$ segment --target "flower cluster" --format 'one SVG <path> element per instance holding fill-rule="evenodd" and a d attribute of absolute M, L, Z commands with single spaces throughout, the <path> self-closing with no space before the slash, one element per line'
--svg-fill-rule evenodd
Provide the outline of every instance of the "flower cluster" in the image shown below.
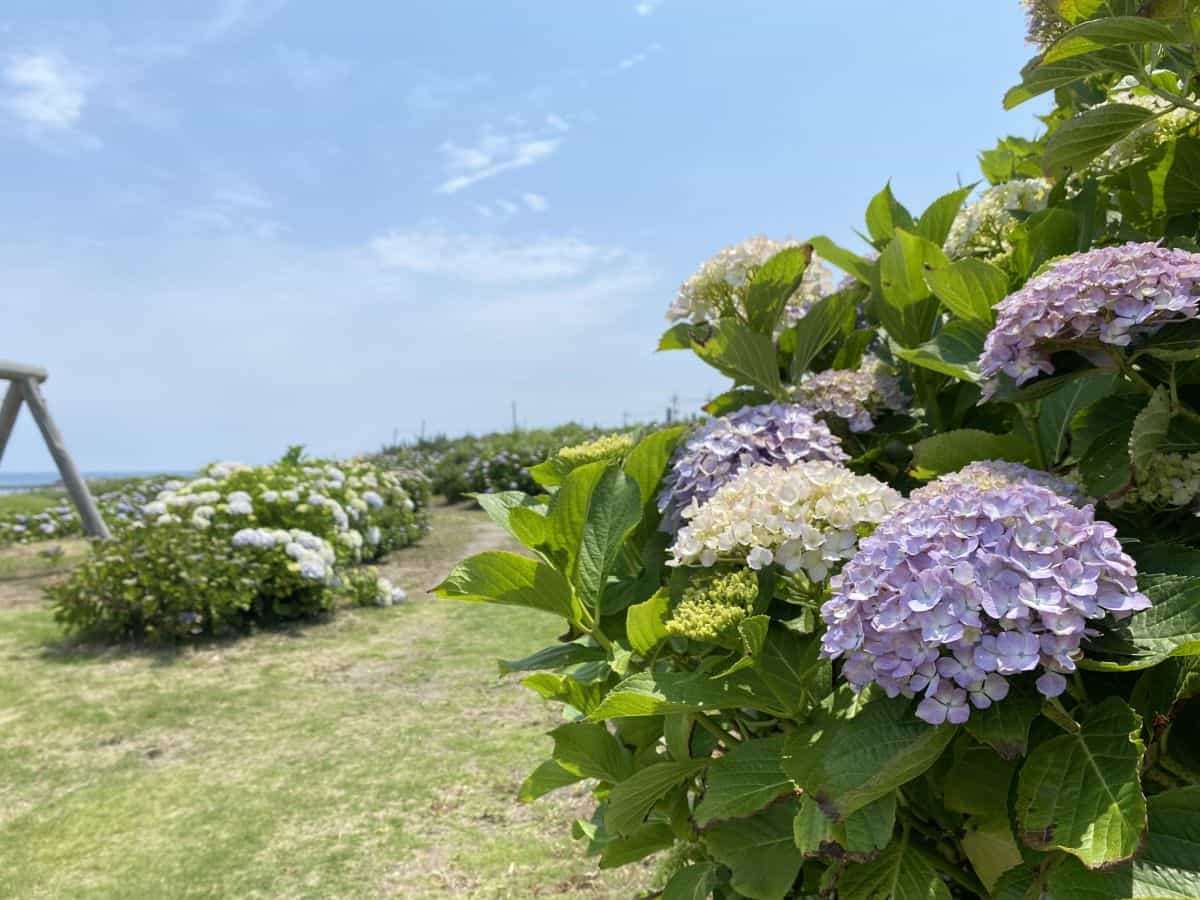
<path fill-rule="evenodd" d="M 1200 454 L 1155 453 L 1146 469 L 1136 473 L 1136 483 L 1130 490 L 1107 501 L 1112 506 L 1140 505 L 1164 508 L 1181 508 L 1193 506 L 1200 497 Z"/>
<path fill-rule="evenodd" d="M 861 544 L 857 553 L 832 582 L 834 595 L 820 610 L 828 626 L 821 649 L 827 658 L 845 657 L 843 676 L 859 690 L 876 682 L 891 696 L 924 694 L 916 715 L 931 724 L 962 723 L 970 717 L 968 702 L 981 710 L 1004 698 L 1009 690 L 1008 677 L 1042 669 L 1036 684 L 1040 693 L 1053 698 L 1066 688 L 1064 673 L 1074 672 L 1083 637 L 1095 633 L 1087 625 L 1109 616 L 1117 620 L 1149 606 L 1149 600 L 1137 590 L 1135 564 L 1122 550 L 1111 524 L 1095 520 L 1092 506 L 1076 507 L 1053 492 L 1027 481 L 1017 481 L 995 490 L 964 483 L 911 500 Z"/>
<path fill-rule="evenodd" d="M 961 487 L 973 487 L 983 490 L 1003 490 L 1024 484 L 1031 484 L 1051 491 L 1076 505 L 1084 503 L 1087 499 L 1081 487 L 1073 481 L 1014 462 L 996 460 L 975 461 L 955 472 L 944 475 L 912 493 L 911 499 L 918 500 L 953 493 Z"/>
<path fill-rule="evenodd" d="M 393 584 L 388 578 L 379 575 L 368 569 L 363 570 L 351 570 L 343 580 L 345 592 L 354 605 L 366 607 L 391 607 L 407 600 L 407 592 Z"/>
<path fill-rule="evenodd" d="M 704 503 L 723 485 L 746 468 L 758 464 L 786 466 L 809 460 L 845 461 L 849 458 L 827 426 L 800 404 L 771 404 L 744 407 L 728 415 L 716 418 L 704 425 L 676 450 L 658 498 L 658 510 L 663 513 L 662 529 L 674 533 L 682 523 L 685 509 L 695 509 Z"/>
<path fill-rule="evenodd" d="M 620 458 L 633 448 L 635 442 L 633 435 L 617 433 L 603 436 L 594 440 L 562 448 L 555 457 L 569 468 L 574 468 L 594 462 Z"/>
<path fill-rule="evenodd" d="M 1137 87 L 1136 79 L 1130 76 L 1117 84 L 1103 105 L 1117 104 L 1137 106 L 1150 112 L 1155 116 L 1106 149 L 1088 168 L 1101 175 L 1115 173 L 1142 159 L 1169 140 L 1200 122 L 1200 115 L 1193 111 L 1175 106 L 1168 101 Z"/>
<path fill-rule="evenodd" d="M 0 546 L 11 544 L 24 544 L 82 536 L 84 532 L 79 516 L 62 491 L 56 489 L 45 508 L 29 512 L 14 512 L 0 515 Z M 152 498 L 170 484 L 181 484 L 162 477 L 156 477 L 123 482 L 106 490 L 104 481 L 92 485 L 94 499 L 103 519 L 114 529 L 142 519 L 142 508 Z"/>
<path fill-rule="evenodd" d="M 1011 234 L 1018 221 L 1017 213 L 1032 213 L 1046 208 L 1051 188 L 1050 182 L 1042 178 L 1012 180 L 986 188 L 976 200 L 962 208 L 954 219 L 945 244 L 945 251 L 952 258 L 975 256 L 993 259 L 1005 256 L 1012 251 Z"/>
<path fill-rule="evenodd" d="M 312 581 L 325 582 L 332 580 L 336 558 L 336 553 L 328 541 L 301 529 L 279 529 L 247 528 L 236 532 L 230 541 L 235 548 L 249 547 L 261 550 L 269 550 L 281 546 L 288 558 L 294 561 L 296 569 L 302 578 Z"/>
<path fill-rule="evenodd" d="M 760 267 L 780 252 L 791 248 L 803 246 L 802 242 L 792 240 L 778 241 L 762 236 L 756 236 L 725 248 L 706 261 L 681 287 L 667 314 L 669 321 L 712 322 L 722 317 L 745 314 L 745 292 Z M 787 325 L 795 322 L 818 300 L 831 291 L 834 280 L 830 269 L 814 255 L 811 260 L 796 291 L 788 301 L 785 316 Z"/>
<path fill-rule="evenodd" d="M 719 562 L 745 563 L 755 571 L 776 562 L 789 572 L 803 572 L 812 582 L 822 582 L 839 563 L 853 556 L 858 540 L 901 504 L 902 498 L 895 490 L 869 476 L 856 475 L 836 463 L 815 460 L 787 467 L 756 464 L 720 488 L 704 505 L 684 511 L 688 523 L 677 533 L 668 564 L 713 566 Z"/>
<path fill-rule="evenodd" d="M 875 426 L 873 416 L 884 410 L 897 411 L 904 409 L 908 401 L 894 372 L 881 361 L 873 357 L 866 357 L 856 370 L 829 370 L 808 375 L 795 387 L 793 398 L 819 416 L 834 416 L 844 420 L 851 432 L 867 432 Z"/>
<path fill-rule="evenodd" d="M 1122 246 L 1106 247 L 1066 257 L 1046 269 L 996 306 L 997 322 L 989 334 L 980 361 L 985 398 L 996 393 L 1000 373 L 1013 377 L 1018 385 L 1055 370 L 1051 357 L 1058 344 L 1086 342 L 1125 346 L 1136 336 L 1152 333 L 1165 324 L 1196 317 L 1198 309 L 1197 287 L 1200 283 L 1200 254 L 1164 248 L 1152 243 L 1130 243 Z"/>
<path fill-rule="evenodd" d="M 1025 8 L 1027 19 L 1027 41 L 1039 47 L 1046 48 L 1068 29 L 1069 25 L 1058 12 L 1057 0 L 1022 0 L 1022 4 Z"/>
<path fill-rule="evenodd" d="M 728 573 L 698 576 L 689 583 L 664 626 L 669 634 L 702 641 L 715 642 L 731 632 L 752 611 L 758 595 L 757 577 L 751 569 L 739 569 Z"/>

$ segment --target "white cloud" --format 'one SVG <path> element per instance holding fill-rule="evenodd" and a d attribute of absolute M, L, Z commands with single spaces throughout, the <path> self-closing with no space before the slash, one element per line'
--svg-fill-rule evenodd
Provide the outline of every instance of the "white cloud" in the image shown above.
<path fill-rule="evenodd" d="M 637 14 L 641 16 L 648 16 L 654 13 L 662 4 L 665 0 L 641 0 L 634 7 Z"/>
<path fill-rule="evenodd" d="M 204 40 L 217 40 L 255 28 L 280 11 L 286 4 L 287 0 L 220 0 L 218 7 L 212 16 L 201 26 L 200 33 Z"/>
<path fill-rule="evenodd" d="M 475 144 L 463 145 L 450 141 L 443 143 L 441 147 L 447 178 L 436 188 L 438 193 L 454 194 L 479 182 L 509 171 L 528 167 L 552 157 L 563 143 L 561 135 L 567 126 L 560 118 L 552 116 L 547 119 L 546 128 L 534 131 L 520 127 L 520 120 L 508 124 L 511 130 L 503 131 L 490 127 L 485 128 L 479 140 Z"/>
<path fill-rule="evenodd" d="M 331 56 L 314 54 L 304 50 L 284 47 L 277 50 L 277 59 L 285 75 L 294 86 L 301 90 L 318 90 L 328 88 L 345 78 L 351 71 L 351 64 L 346 60 Z"/>
<path fill-rule="evenodd" d="M 536 193 L 526 193 L 522 195 L 522 200 L 528 209 L 535 212 L 543 212 L 547 210 L 549 206 L 548 202 L 544 196 Z"/>
<path fill-rule="evenodd" d="M 624 250 L 591 244 L 573 237 L 547 237 L 523 240 L 429 229 L 391 231 L 372 240 L 369 245 L 377 260 L 384 268 L 426 275 L 435 275 L 485 284 L 553 282 L 581 277 L 599 268 L 632 259 Z"/>
<path fill-rule="evenodd" d="M 55 52 L 44 51 L 17 55 L 11 58 L 3 68 L 3 79 L 6 89 L 3 99 L 3 106 L 35 133 L 68 131 L 74 128 L 82 116 L 87 101 L 88 79 L 61 55 Z"/>
<path fill-rule="evenodd" d="M 661 51 L 662 47 L 659 43 L 654 43 L 649 45 L 643 50 L 621 60 L 617 65 L 618 70 L 628 70 L 647 61 L 653 55 Z"/>

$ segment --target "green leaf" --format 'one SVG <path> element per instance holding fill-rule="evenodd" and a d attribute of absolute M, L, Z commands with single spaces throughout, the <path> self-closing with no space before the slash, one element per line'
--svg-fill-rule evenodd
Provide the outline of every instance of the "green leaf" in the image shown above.
<path fill-rule="evenodd" d="M 732 870 L 731 885 L 742 896 L 756 900 L 781 900 L 789 894 L 803 864 L 803 857 L 793 841 L 793 820 L 799 806 L 794 799 L 775 805 L 752 817 L 720 824 L 702 834 L 702 840 L 712 857 Z"/>
<path fill-rule="evenodd" d="M 624 716 L 643 716 L 745 707 L 772 712 L 780 711 L 777 703 L 761 684 L 756 684 L 751 672 L 742 672 L 725 679 L 715 679 L 702 672 L 641 672 L 629 676 L 612 689 L 591 716 L 595 721 Z"/>
<path fill-rule="evenodd" d="M 460 562 L 433 592 L 443 598 L 525 607 L 558 615 L 572 622 L 579 622 L 581 610 L 571 586 L 559 572 L 544 563 L 506 551 L 487 551 Z"/>
<path fill-rule="evenodd" d="M 642 497 L 637 483 L 616 466 L 606 469 L 597 483 L 589 501 L 587 516 L 584 523 L 573 579 L 580 599 L 596 608 L 596 620 L 604 613 L 599 602 L 609 575 L 627 537 L 640 521 L 642 513 Z"/>
<path fill-rule="evenodd" d="M 1016 769 L 1014 764 L 999 757 L 990 746 L 975 745 L 962 750 L 956 747 L 957 755 L 944 781 L 944 801 L 947 808 L 956 812 L 988 818 L 1006 817 L 1009 788 Z"/>
<path fill-rule="evenodd" d="M 626 456 L 623 466 L 625 473 L 637 483 L 644 506 L 653 504 L 662 476 L 679 441 L 690 429 L 686 426 L 677 426 L 656 431 L 642 438 Z"/>
<path fill-rule="evenodd" d="M 869 234 L 877 244 L 892 239 L 896 228 L 910 229 L 913 225 L 912 216 L 904 206 L 897 201 L 892 192 L 889 183 L 873 197 L 868 206 L 865 219 Z"/>
<path fill-rule="evenodd" d="M 675 842 L 675 834 L 668 824 L 652 823 L 644 826 L 629 836 L 615 838 L 606 843 L 600 857 L 599 869 L 617 868 L 640 860 L 650 855 L 671 848 Z"/>
<path fill-rule="evenodd" d="M 532 502 L 531 498 L 519 491 L 509 491 L 494 493 L 479 493 L 469 494 L 497 525 L 501 526 L 519 542 L 530 549 L 537 547 L 544 539 L 544 521 L 541 516 L 529 517 L 513 516 L 514 510 L 528 508 Z"/>
<path fill-rule="evenodd" d="M 1079 733 L 1060 735 L 1038 745 L 1027 758 L 1019 777 L 1016 810 L 1022 841 L 1034 849 L 1047 851 L 1059 849 L 1076 856 L 1089 868 L 1108 866 L 1131 858 L 1140 847 L 1146 828 L 1146 802 L 1141 790 L 1139 771 L 1143 753 L 1140 718 L 1120 697 L 1111 696 L 1092 708 Z"/>
<path fill-rule="evenodd" d="M 576 722 L 560 726 L 549 733 L 554 741 L 553 759 L 565 770 L 582 778 L 592 778 L 613 783 L 619 783 L 630 777 L 633 771 L 633 759 L 629 751 L 618 742 L 605 725 L 582 722 Z"/>
<path fill-rule="evenodd" d="M 569 771 L 554 760 L 547 760 L 525 779 L 518 792 L 518 800 L 523 803 L 529 803 L 555 790 L 577 783 L 582 780 L 582 776 Z"/>
<path fill-rule="evenodd" d="M 1016 462 L 1025 462 L 1031 457 L 1032 449 L 1027 443 L 1014 434 L 1000 435 L 975 429 L 958 429 L 931 436 L 916 443 L 913 447 L 913 467 L 920 477 L 929 478 L 955 471 L 976 460 L 1004 460 Z"/>
<path fill-rule="evenodd" d="M 752 330 L 733 319 L 721 319 L 714 326 L 705 340 L 700 340 L 693 336 L 693 347 L 697 355 L 706 362 L 738 383 L 757 387 L 774 396 L 781 396 L 782 388 L 776 358 L 774 343 L 771 338 Z"/>
<path fill-rule="evenodd" d="M 1019 272 L 1028 274 L 1035 272 L 1046 262 L 1056 257 L 1076 251 L 1079 247 L 1082 227 L 1080 218 L 1072 211 L 1058 207 L 1052 207 L 1034 214 L 1017 228 L 1013 235 L 1014 251 L 1012 257 L 1013 266 Z"/>
<path fill-rule="evenodd" d="M 973 183 L 945 194 L 936 199 L 921 215 L 915 226 L 916 233 L 940 247 L 944 244 L 949 234 L 951 227 L 965 200 L 977 185 Z"/>
<path fill-rule="evenodd" d="M 667 329 L 660 338 L 656 351 L 682 350 L 691 349 L 691 342 L 692 326 L 686 322 L 680 322 Z"/>
<path fill-rule="evenodd" d="M 1030 727 L 1039 714 L 1041 707 L 1041 700 L 1031 692 L 1014 686 L 1003 703 L 994 703 L 985 710 L 974 710 L 965 726 L 968 733 L 978 740 L 989 745 L 1005 760 L 1014 760 L 1023 757 L 1027 752 Z"/>
<path fill-rule="evenodd" d="M 1167 325 L 1160 329 L 1148 342 L 1146 346 L 1139 348 L 1138 352 L 1170 362 L 1184 362 L 1200 359 L 1200 321 L 1192 320 L 1183 323 Z"/>
<path fill-rule="evenodd" d="M 522 679 L 522 685 L 538 694 L 544 699 L 564 704 L 586 715 L 599 704 L 603 690 L 602 685 L 594 682 L 585 683 L 571 676 L 546 672 L 539 672 Z"/>
<path fill-rule="evenodd" d="M 1008 294 L 1008 279 L 1004 272 L 997 267 L 982 260 L 970 258 L 956 261 L 946 268 L 928 270 L 925 275 L 928 286 L 947 308 L 958 318 L 978 322 L 990 327 L 994 320 L 993 306 Z"/>
<path fill-rule="evenodd" d="M 1136 613 L 1096 645 L 1108 655 L 1117 655 L 1117 660 L 1104 660 L 1092 655 L 1080 661 L 1081 667 L 1100 670 L 1133 671 L 1149 668 L 1171 657 L 1200 655 L 1200 577 L 1169 574 L 1142 574 L 1139 579 L 1139 587 L 1151 602 L 1151 608 Z"/>
<path fill-rule="evenodd" d="M 813 246 L 818 256 L 830 262 L 864 284 L 869 284 L 871 280 L 871 272 L 874 266 L 873 262 L 839 246 L 826 236 L 818 236 L 810 239 L 808 243 Z"/>
<path fill-rule="evenodd" d="M 711 863 L 698 863 L 683 868 L 676 872 L 666 886 L 661 896 L 661 900 L 708 900 L 718 884 L 718 867 Z"/>
<path fill-rule="evenodd" d="M 1144 108 L 1130 104 L 1110 103 L 1087 110 L 1064 123 L 1048 138 L 1042 166 L 1048 175 L 1061 177 L 1081 170 L 1097 156 L 1152 118 L 1153 114 Z"/>
<path fill-rule="evenodd" d="M 1077 413 L 1110 394 L 1120 379 L 1115 373 L 1098 372 L 1065 384 L 1055 392 L 1042 400 L 1038 414 L 1037 433 L 1045 462 L 1052 466 L 1065 456 L 1070 446 L 1071 424 Z"/>
<path fill-rule="evenodd" d="M 756 673 L 778 701 L 780 707 L 796 718 L 801 717 L 807 708 L 832 690 L 832 664 L 820 656 L 820 640 L 814 636 L 804 637 L 787 628 L 776 625 L 767 632 L 766 638 L 755 660 Z"/>
<path fill-rule="evenodd" d="M 1170 44 L 1179 43 L 1170 27 L 1162 23 L 1138 16 L 1112 16 L 1085 22 L 1070 29 L 1051 45 L 1044 54 L 1042 64 L 1050 64 L 1095 51 L 1113 47 L 1149 43 Z"/>
<path fill-rule="evenodd" d="M 957 320 L 948 323 L 934 339 L 911 349 L 896 348 L 894 352 L 900 358 L 912 364 L 971 383 L 977 383 L 980 379 L 978 363 L 989 328 L 980 322 Z"/>
<path fill-rule="evenodd" d="M 629 607 L 626 614 L 626 631 L 633 651 L 644 657 L 670 635 L 664 624 L 670 603 L 669 592 L 664 589 L 657 592 L 647 601 Z"/>
<path fill-rule="evenodd" d="M 598 647 L 588 646 L 575 642 L 554 644 L 520 660 L 498 660 L 499 671 L 502 676 L 515 672 L 557 669 L 583 662 L 595 661 L 607 658 L 604 651 Z"/>
<path fill-rule="evenodd" d="M 1099 73 L 1109 71 L 1127 71 L 1137 68 L 1127 51 L 1120 49 L 1105 49 L 1079 55 L 1048 64 L 1042 63 L 1025 74 L 1022 83 L 1008 90 L 1004 97 L 1003 105 L 1006 110 L 1010 110 L 1032 98 Z"/>
<path fill-rule="evenodd" d="M 812 361 L 827 344 L 839 335 L 853 328 L 856 292 L 852 290 L 835 293 L 824 298 L 814 305 L 792 328 L 796 343 L 791 366 L 792 377 L 795 382 L 809 367 Z"/>
<path fill-rule="evenodd" d="M 1134 472 L 1148 473 L 1152 465 L 1155 453 L 1166 438 L 1172 413 L 1170 392 L 1166 386 L 1158 386 L 1145 407 L 1134 420 L 1129 443 L 1130 457 Z"/>
<path fill-rule="evenodd" d="M 746 312 L 750 327 L 768 337 L 773 337 L 775 329 L 789 299 L 799 286 L 812 256 L 813 248 L 807 245 L 785 249 L 769 259 L 756 272 L 746 292 Z"/>
<path fill-rule="evenodd" d="M 896 812 L 896 793 L 891 793 L 848 816 L 844 823 L 836 823 L 822 812 L 817 804 L 807 794 L 801 797 L 800 808 L 794 821 L 794 842 L 806 858 L 821 857 L 862 861 L 872 858 L 889 844 L 894 832 Z"/>
<path fill-rule="evenodd" d="M 872 286 L 881 300 L 879 316 L 892 338 L 903 347 L 915 347 L 930 339 L 937 321 L 938 304 L 925 280 L 928 270 L 948 267 L 949 261 L 940 247 L 920 236 L 898 228 L 893 239 L 880 255 L 877 276 Z"/>
<path fill-rule="evenodd" d="M 1007 814 L 989 818 L 972 818 L 968 820 L 960 842 L 976 874 L 989 892 L 993 890 L 1005 872 L 1022 865 L 1023 857 L 1013 835 Z"/>
<path fill-rule="evenodd" d="M 951 895 L 938 873 L 921 852 L 910 846 L 907 834 L 894 843 L 877 858 L 869 862 L 848 865 L 837 881 L 837 897 L 841 900 L 951 900 Z"/>
<path fill-rule="evenodd" d="M 1146 900 L 1193 900 L 1200 895 L 1200 785 L 1159 793 L 1148 801 L 1149 829 L 1145 847 L 1132 863 L 1110 870 L 1090 871 L 1074 859 L 1068 859 L 1053 869 L 1049 877 L 1048 890 L 1055 900 L 1123 900 L 1128 897 Z"/>
<path fill-rule="evenodd" d="M 857 369 L 861 364 L 867 348 L 876 337 L 876 332 L 872 329 L 859 329 L 848 335 L 839 348 L 831 364 L 831 368 L 837 370 Z"/>
<path fill-rule="evenodd" d="M 1073 454 L 1078 458 L 1083 458 L 1094 442 L 1112 428 L 1124 424 L 1128 434 L 1132 429 L 1132 423 L 1137 413 L 1145 406 L 1146 398 L 1140 394 L 1115 394 L 1087 407 L 1076 414 L 1071 424 L 1071 446 Z"/>
<path fill-rule="evenodd" d="M 771 396 L 757 389 L 735 388 L 718 395 L 702 407 L 705 412 L 712 416 L 723 416 L 749 405 L 757 405 L 770 402 Z"/>
<path fill-rule="evenodd" d="M 695 819 L 698 826 L 704 828 L 716 821 L 749 816 L 766 807 L 779 798 L 793 792 L 796 786 L 782 770 L 781 762 L 784 740 L 783 734 L 768 738 L 749 740 L 735 746 L 728 753 L 712 762 L 708 772 L 706 792 L 695 810 Z"/>
<path fill-rule="evenodd" d="M 869 703 L 855 718 L 830 722 L 792 734 L 786 743 L 783 765 L 784 771 L 819 804 L 824 812 L 839 821 L 922 774 L 936 761 L 957 731 L 953 726 L 932 727 L 914 716 L 910 702 L 878 700 Z"/>
<path fill-rule="evenodd" d="M 610 794 L 605 817 L 605 827 L 610 832 L 620 834 L 630 834 L 640 827 L 655 804 L 669 792 L 703 769 L 709 763 L 708 759 L 653 763 L 635 772 L 632 776 L 616 785 Z"/>
<path fill-rule="evenodd" d="M 587 521 L 593 493 L 609 466 L 604 460 L 576 467 L 568 473 L 552 496 L 546 516 L 543 550 L 559 570 L 574 582 L 579 551 L 583 533 Z"/>
<path fill-rule="evenodd" d="M 1091 18 L 1107 6 L 1112 0 L 1057 0 L 1056 4 L 1058 15 L 1071 24 L 1075 24 L 1083 20 Z"/>
<path fill-rule="evenodd" d="M 1129 422 L 1117 425 L 1101 434 L 1092 441 L 1079 464 L 1078 470 L 1087 492 L 1096 497 L 1104 497 L 1115 493 L 1130 483 L 1132 476 L 1129 447 L 1133 424 Z"/>

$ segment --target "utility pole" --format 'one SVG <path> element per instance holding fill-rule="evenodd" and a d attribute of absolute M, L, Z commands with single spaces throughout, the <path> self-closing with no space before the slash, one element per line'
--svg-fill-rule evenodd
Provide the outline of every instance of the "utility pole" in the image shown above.
<path fill-rule="evenodd" d="M 423 418 L 420 424 L 420 431 L 419 438 L 422 443 L 425 438 L 426 422 Z"/>
<path fill-rule="evenodd" d="M 518 432 L 517 408 L 517 404 L 515 400 L 511 403 L 512 421 L 512 430 L 514 434 Z"/>
<path fill-rule="evenodd" d="M 627 430 L 629 426 L 629 411 L 622 411 L 622 428 Z"/>

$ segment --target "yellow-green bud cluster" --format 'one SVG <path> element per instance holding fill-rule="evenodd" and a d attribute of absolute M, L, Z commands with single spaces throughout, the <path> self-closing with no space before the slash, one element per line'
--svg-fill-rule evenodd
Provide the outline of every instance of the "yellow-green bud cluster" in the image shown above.
<path fill-rule="evenodd" d="M 758 594 L 757 576 L 753 570 L 745 569 L 725 574 L 698 578 L 688 585 L 666 624 L 667 631 L 672 635 L 713 642 L 729 634 L 752 610 Z"/>
<path fill-rule="evenodd" d="M 1160 507 L 1186 507 L 1192 505 L 1200 495 L 1200 454 L 1157 453 L 1145 470 L 1138 472 L 1135 486 L 1111 505 L 1142 505 Z"/>
<path fill-rule="evenodd" d="M 634 438 L 628 434 L 609 434 L 593 440 L 561 449 L 556 456 L 568 467 L 572 469 L 589 463 L 618 458 L 627 453 L 634 446 Z"/>

